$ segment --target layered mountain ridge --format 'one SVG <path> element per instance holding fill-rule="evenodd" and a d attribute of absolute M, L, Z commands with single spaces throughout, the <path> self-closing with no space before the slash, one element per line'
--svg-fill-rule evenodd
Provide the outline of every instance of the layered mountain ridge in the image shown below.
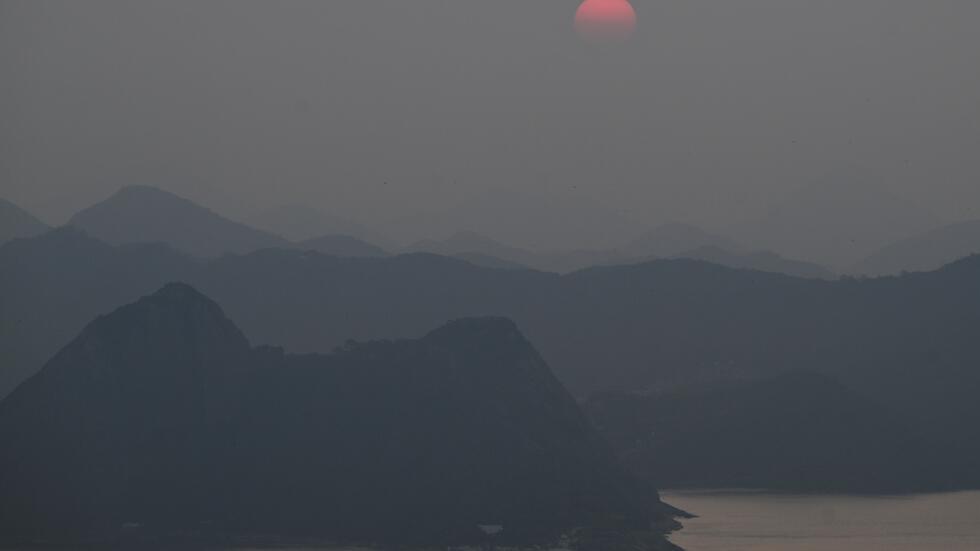
<path fill-rule="evenodd" d="M 0 198 L 0 245 L 14 239 L 32 237 L 50 230 L 49 226 L 27 211 L 7 200 Z"/>
<path fill-rule="evenodd" d="M 478 525 L 503 525 L 502 542 L 548 541 L 576 529 L 596 525 L 653 534 L 652 523 L 669 521 L 670 509 L 660 503 L 655 490 L 628 475 L 515 324 L 503 318 L 460 319 L 415 340 L 349 343 L 331 355 L 291 355 L 270 347 L 254 348 L 215 303 L 185 284 L 168 284 L 156 293 L 94 320 L 41 370 L 0 404 L 0 531 L 8 538 L 110 542 L 130 530 L 147 537 L 178 533 L 277 534 L 286 537 L 320 537 L 339 542 L 460 543 L 483 541 Z"/>
<path fill-rule="evenodd" d="M 8 386 L 34 371 L 92 317 L 118 304 L 128 302 L 170 280 L 185 280 L 219 300 L 242 328 L 258 342 L 282 344 L 297 352 L 324 352 L 351 339 L 409 338 L 456 317 L 503 316 L 516 320 L 556 370 L 556 375 L 578 398 L 609 391 L 654 393 L 718 381 L 763 379 L 794 371 L 816 372 L 838 381 L 857 398 L 903 414 L 915 435 L 929 434 L 928 445 L 961 459 L 941 488 L 971 488 L 980 483 L 968 464 L 980 455 L 978 432 L 971 420 L 978 413 L 974 392 L 980 382 L 975 366 L 980 354 L 977 344 L 979 256 L 967 258 L 933 272 L 874 279 L 815 280 L 749 270 L 736 270 L 694 260 L 659 260 L 635 265 L 599 267 L 564 275 L 531 271 L 489 269 L 429 253 L 367 259 L 333 257 L 311 252 L 275 249 L 205 261 L 194 260 L 161 246 L 110 247 L 69 229 L 0 246 L 0 348 Z M 914 482 L 928 484 L 931 475 Z"/>

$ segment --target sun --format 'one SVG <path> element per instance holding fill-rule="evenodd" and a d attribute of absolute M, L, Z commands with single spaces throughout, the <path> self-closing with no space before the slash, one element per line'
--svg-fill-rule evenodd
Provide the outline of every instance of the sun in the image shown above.
<path fill-rule="evenodd" d="M 637 19 L 635 10 L 628 0 L 585 0 L 577 10 L 575 18 L 575 26 L 578 33 L 589 41 L 598 42 L 622 42 L 628 40 L 636 29 Z"/>

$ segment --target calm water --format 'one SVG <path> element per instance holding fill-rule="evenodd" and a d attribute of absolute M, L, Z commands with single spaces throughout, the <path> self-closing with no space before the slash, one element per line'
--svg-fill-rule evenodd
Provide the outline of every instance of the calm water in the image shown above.
<path fill-rule="evenodd" d="M 701 518 L 684 521 L 685 529 L 671 537 L 672 541 L 689 551 L 980 551 L 980 492 L 969 492 L 893 497 L 815 496 L 786 495 L 746 492 L 664 492 L 664 500 Z"/>

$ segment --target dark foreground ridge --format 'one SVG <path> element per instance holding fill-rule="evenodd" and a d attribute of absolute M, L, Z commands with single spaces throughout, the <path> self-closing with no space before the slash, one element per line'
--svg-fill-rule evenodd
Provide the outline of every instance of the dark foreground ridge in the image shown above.
<path fill-rule="evenodd" d="M 928 491 L 942 484 L 942 476 L 951 474 L 948 466 L 936 473 L 938 448 L 919 436 L 901 415 L 853 391 L 826 375 L 804 372 L 793 372 L 762 380 L 718 382 L 650 395 L 611 393 L 594 396 L 584 407 L 630 469 L 660 487 L 709 489 L 725 487 L 760 488 L 799 492 L 883 493 Z"/>
<path fill-rule="evenodd" d="M 671 548 L 662 535 L 671 524 L 671 510 L 660 502 L 655 489 L 627 475 L 514 322 L 500 318 L 464 319 L 450 323 L 417 340 L 349 343 L 330 355 L 289 355 L 276 348 L 254 348 L 216 304 L 187 285 L 170 283 L 158 292 L 97 319 L 0 405 L 0 532 L 10 541 L 96 542 L 173 537 L 230 539 L 274 535 L 276 542 L 313 538 L 334 542 L 450 545 L 484 541 L 480 525 L 503 525 L 498 541 L 518 543 L 547 542 L 579 529 L 581 548 L 615 549 L 623 537 L 651 549 Z"/>

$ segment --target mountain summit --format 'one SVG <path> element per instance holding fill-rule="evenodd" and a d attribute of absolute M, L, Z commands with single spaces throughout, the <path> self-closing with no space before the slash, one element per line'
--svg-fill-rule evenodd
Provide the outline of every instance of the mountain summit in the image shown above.
<path fill-rule="evenodd" d="M 290 246 L 287 241 L 277 236 L 228 219 L 187 199 L 157 188 L 145 186 L 129 186 L 121 189 L 111 197 L 78 213 L 71 219 L 70 224 L 84 230 L 92 236 L 112 244 L 143 242 L 162 242 L 195 256 L 210 257 L 231 253 L 244 253 L 270 247 Z"/>

